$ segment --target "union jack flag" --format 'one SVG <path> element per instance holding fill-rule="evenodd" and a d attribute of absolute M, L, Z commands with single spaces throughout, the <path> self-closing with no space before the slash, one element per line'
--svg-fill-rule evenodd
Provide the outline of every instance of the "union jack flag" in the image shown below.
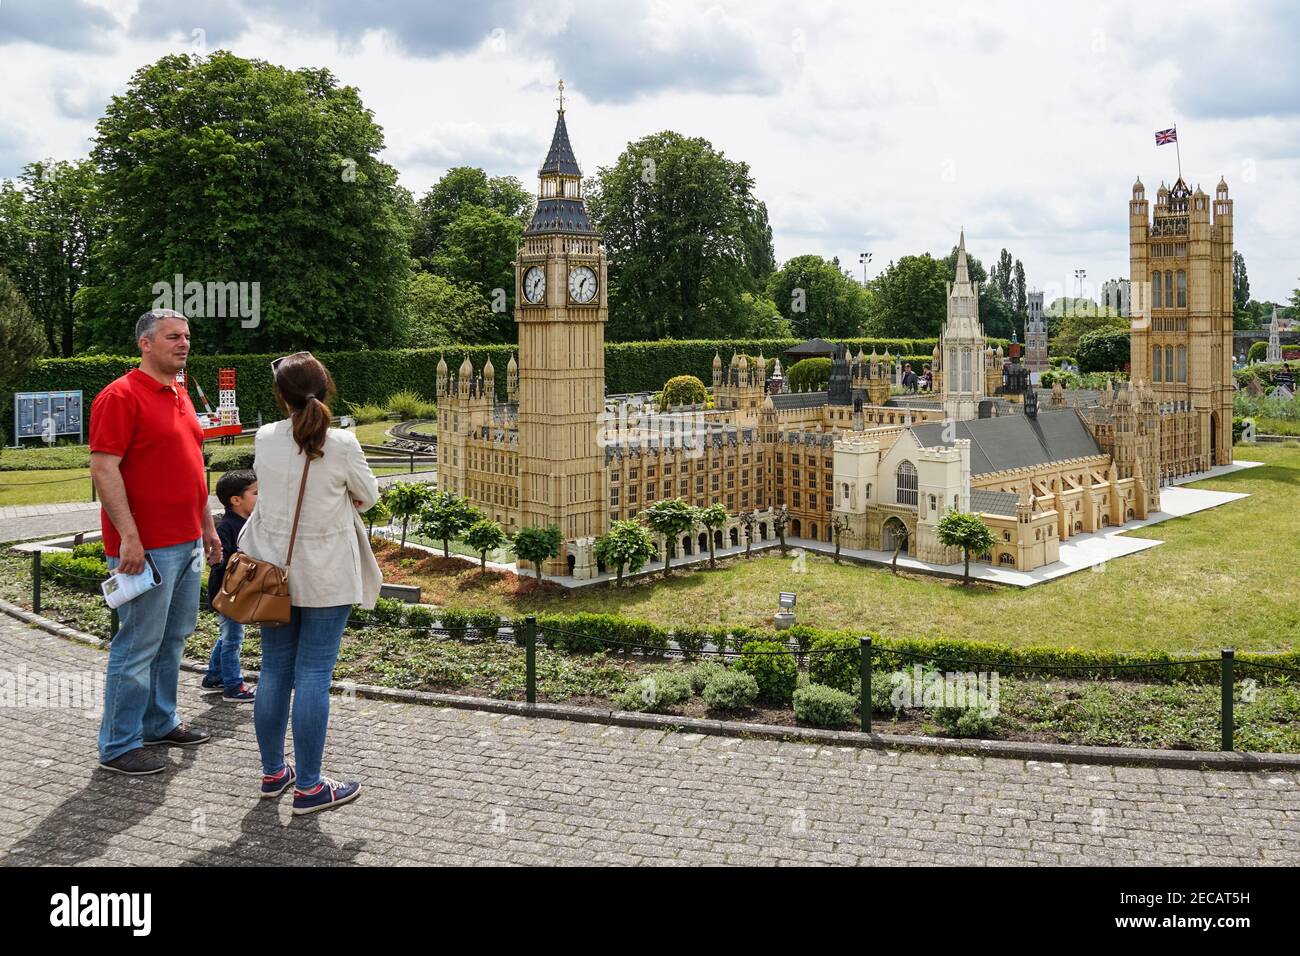
<path fill-rule="evenodd" d="M 1156 145 L 1164 145 L 1177 142 L 1176 127 L 1155 132 Z"/>

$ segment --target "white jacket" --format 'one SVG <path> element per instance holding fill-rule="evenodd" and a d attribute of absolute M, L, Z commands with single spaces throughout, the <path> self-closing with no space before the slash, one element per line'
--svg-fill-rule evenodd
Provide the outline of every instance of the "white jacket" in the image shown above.
<path fill-rule="evenodd" d="M 378 596 L 382 577 L 359 512 L 370 508 L 378 498 L 378 484 L 353 433 L 331 427 L 321 457 L 311 462 L 303 499 L 292 564 L 288 576 L 291 605 L 302 607 L 325 607 L 356 603 L 372 609 Z M 254 558 L 285 566 L 294 512 L 305 459 L 293 439 L 290 419 L 260 427 L 256 435 L 254 468 L 258 481 L 258 502 L 239 537 L 239 548 Z"/>

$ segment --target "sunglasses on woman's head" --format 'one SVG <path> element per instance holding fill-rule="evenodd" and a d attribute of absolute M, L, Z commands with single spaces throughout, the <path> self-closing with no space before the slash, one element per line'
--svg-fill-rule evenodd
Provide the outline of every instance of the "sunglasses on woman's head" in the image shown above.
<path fill-rule="evenodd" d="M 288 359 L 302 357 L 312 358 L 310 351 L 301 351 L 290 355 L 283 356 L 272 361 L 271 366 L 273 374 L 277 371 L 279 366 Z"/>

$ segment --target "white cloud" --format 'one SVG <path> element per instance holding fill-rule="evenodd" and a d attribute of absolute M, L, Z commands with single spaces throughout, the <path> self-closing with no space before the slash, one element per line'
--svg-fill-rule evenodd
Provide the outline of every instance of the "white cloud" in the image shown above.
<path fill-rule="evenodd" d="M 987 262 L 1005 245 L 1039 286 L 1072 284 L 1075 268 L 1100 281 L 1128 271 L 1126 203 L 1135 174 L 1153 188 L 1178 174 L 1174 148 L 1154 146 L 1152 131 L 1178 123 L 1185 178 L 1208 189 L 1226 174 L 1237 206 L 1236 245 L 1246 257 L 1256 298 L 1284 298 L 1299 283 L 1295 252 L 1300 232 L 1300 113 L 1294 44 L 1297 16 L 1280 2 L 1252 6 L 1206 0 L 1077 6 L 1006 1 L 991 4 L 829 3 L 802 8 L 765 0 L 700 4 L 648 0 L 611 4 L 511 0 L 471 5 L 410 0 L 365 6 L 337 0 L 220 0 L 202 5 L 165 0 L 112 0 L 107 7 L 53 0 L 38 5 L 16 0 L 0 5 L 0 46 L 10 93 L 0 103 L 0 175 L 13 175 L 26 159 L 83 155 L 99 109 L 136 69 L 163 54 L 192 49 L 194 28 L 204 29 L 207 43 L 290 66 L 324 66 L 358 89 L 385 131 L 388 158 L 417 195 L 452 165 L 472 164 L 532 181 L 553 127 L 556 77 L 567 79 L 570 135 L 585 173 L 613 163 L 628 141 L 666 128 L 704 138 L 751 167 L 758 195 L 768 203 L 779 260 L 807 252 L 837 256 L 857 274 L 858 252 L 873 251 L 873 269 L 910 252 L 946 253 L 964 224 L 970 249 Z"/>

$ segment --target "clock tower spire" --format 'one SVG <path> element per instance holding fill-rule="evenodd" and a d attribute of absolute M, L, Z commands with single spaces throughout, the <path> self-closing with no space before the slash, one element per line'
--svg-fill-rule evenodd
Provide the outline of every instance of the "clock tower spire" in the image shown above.
<path fill-rule="evenodd" d="M 591 548 L 574 549 L 575 542 L 603 534 L 608 524 L 600 421 L 604 406 L 604 327 L 607 320 L 606 263 L 602 239 L 589 220 L 582 197 L 582 178 L 567 132 L 561 80 L 559 105 L 551 146 L 539 171 L 537 207 L 524 233 L 517 259 L 516 318 L 519 342 L 519 466 L 521 522 L 524 526 L 558 525 L 564 542 L 560 556 L 542 567 L 546 574 L 569 574 L 576 570 L 572 565 L 578 554 L 589 555 Z"/>

